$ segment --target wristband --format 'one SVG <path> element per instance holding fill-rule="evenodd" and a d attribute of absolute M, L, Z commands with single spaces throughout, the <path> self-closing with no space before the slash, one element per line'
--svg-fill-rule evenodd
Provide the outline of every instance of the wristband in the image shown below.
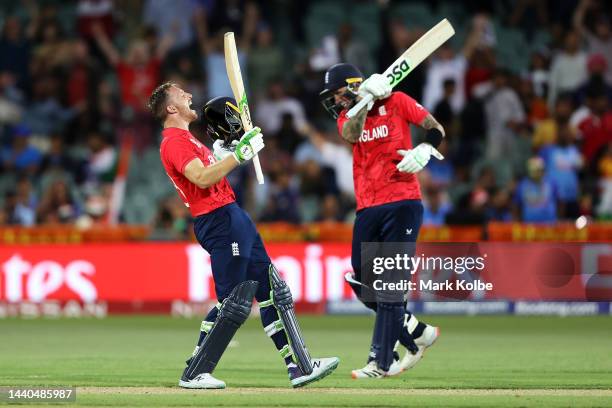
<path fill-rule="evenodd" d="M 439 129 L 435 128 L 428 130 L 425 136 L 425 142 L 430 144 L 431 145 L 435 148 L 437 148 L 441 143 L 444 137 L 442 133 Z"/>

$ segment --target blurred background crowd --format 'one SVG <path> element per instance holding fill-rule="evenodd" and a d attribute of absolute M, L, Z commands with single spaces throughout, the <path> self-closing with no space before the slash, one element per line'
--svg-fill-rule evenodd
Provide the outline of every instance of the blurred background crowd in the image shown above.
<path fill-rule="evenodd" d="M 240 202 L 259 222 L 303 223 L 325 221 L 351 222 L 354 216 L 351 148 L 340 141 L 334 121 L 325 113 L 318 100 L 326 68 L 342 60 L 356 65 L 367 75 L 382 71 L 440 18 L 448 17 L 458 33 L 398 86 L 429 109 L 446 129 L 447 137 L 441 148 L 446 160 L 433 160 L 419 176 L 425 203 L 425 225 L 485 224 L 490 221 L 549 223 L 586 216 L 601 221 L 612 218 L 612 35 L 610 2 L 589 0 L 412 1 L 356 0 L 351 1 L 131 0 L 28 1 L 17 0 L 0 5 L 0 225 L 91 224 L 115 222 L 152 225 L 159 238 L 178 238 L 188 234 L 191 218 L 166 176 L 159 160 L 160 129 L 145 108 L 150 92 L 162 81 L 173 80 L 193 94 L 195 107 L 212 97 L 231 94 L 223 56 L 223 32 L 235 31 L 254 122 L 263 129 L 266 145 L 261 157 L 267 184 L 256 186 L 251 166 L 245 166 L 228 176 Z M 201 123 L 193 123 L 192 132 L 210 146 Z M 412 129 L 415 142 L 423 135 Z"/>

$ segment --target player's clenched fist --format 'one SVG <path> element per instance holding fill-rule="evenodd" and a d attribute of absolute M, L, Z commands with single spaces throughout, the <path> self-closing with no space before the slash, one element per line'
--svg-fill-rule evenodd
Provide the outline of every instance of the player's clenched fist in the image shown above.
<path fill-rule="evenodd" d="M 259 127 L 255 127 L 244 134 L 236 145 L 232 155 L 241 164 L 253 158 L 264 147 L 263 136 Z"/>
<path fill-rule="evenodd" d="M 358 93 L 360 96 L 365 97 L 366 94 L 370 94 L 376 99 L 384 99 L 390 96 L 392 91 L 392 87 L 389 83 L 389 79 L 384 76 L 380 74 L 373 74 L 363 82 L 359 88 Z"/>
<path fill-rule="evenodd" d="M 410 150 L 398 150 L 397 153 L 404 157 L 396 166 L 400 172 L 413 173 L 421 171 L 428 163 L 432 155 L 440 160 L 444 159 L 443 155 L 429 143 L 422 143 Z"/>

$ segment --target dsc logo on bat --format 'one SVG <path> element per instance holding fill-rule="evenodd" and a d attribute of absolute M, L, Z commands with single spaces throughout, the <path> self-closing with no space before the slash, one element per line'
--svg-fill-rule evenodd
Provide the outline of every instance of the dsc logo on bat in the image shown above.
<path fill-rule="evenodd" d="M 392 70 L 387 76 L 390 81 L 390 85 L 393 86 L 398 82 L 406 75 L 407 75 L 410 70 L 410 66 L 407 60 L 403 60 L 400 64 L 395 65 Z"/>

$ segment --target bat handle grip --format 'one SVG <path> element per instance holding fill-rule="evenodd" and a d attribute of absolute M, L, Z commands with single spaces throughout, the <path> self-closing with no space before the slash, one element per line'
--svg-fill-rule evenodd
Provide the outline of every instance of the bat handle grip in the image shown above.
<path fill-rule="evenodd" d="M 369 94 L 364 97 L 354 106 L 347 112 L 347 116 L 349 119 L 355 116 L 362 109 L 369 103 L 373 100 L 373 95 Z"/>
<path fill-rule="evenodd" d="M 255 155 L 252 160 L 255 170 L 257 180 L 260 185 L 264 184 L 264 176 L 261 167 L 258 155 Z"/>

